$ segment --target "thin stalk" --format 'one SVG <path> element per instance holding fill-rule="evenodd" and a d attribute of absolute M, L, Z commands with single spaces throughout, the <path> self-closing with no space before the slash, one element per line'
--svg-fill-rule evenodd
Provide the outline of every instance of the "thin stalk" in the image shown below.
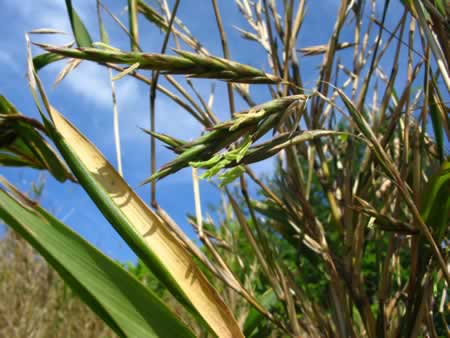
<path fill-rule="evenodd" d="M 118 172 L 120 176 L 123 176 L 122 160 L 120 139 L 119 124 L 119 116 L 115 86 L 115 81 L 113 80 L 113 76 L 111 68 L 108 68 L 108 72 L 111 85 L 111 90 L 113 110 L 113 120 L 114 140 L 116 152 L 117 166 Z M 99 23 L 100 33 L 103 42 L 107 43 L 107 34 L 105 30 L 104 32 L 103 22 L 100 9 L 101 3 L 99 0 L 97 0 L 96 6 L 98 23 Z"/>
<path fill-rule="evenodd" d="M 155 133 L 155 117 L 156 89 L 159 76 L 159 71 L 152 71 L 152 84 L 150 90 L 150 130 Z M 168 45 L 170 35 L 176 14 L 180 1 L 181 0 L 176 0 L 172 12 L 168 27 L 165 36 L 161 50 L 161 54 L 164 54 Z M 156 141 L 155 137 L 151 136 L 150 153 L 151 151 L 151 176 L 156 172 Z M 157 205 L 156 196 L 156 181 L 151 181 L 151 204 L 155 209 Z"/>
<path fill-rule="evenodd" d="M 225 59 L 230 59 L 230 53 L 227 40 L 226 34 L 224 30 L 220 13 L 216 0 L 212 0 L 212 2 L 216 19 L 217 25 L 219 30 L 221 42 Z M 231 83 L 227 83 L 228 101 L 229 99 L 230 116 L 232 117 L 235 111 L 235 105 L 233 92 L 233 88 Z"/>
<path fill-rule="evenodd" d="M 138 21 L 137 0 L 128 0 L 129 26 L 130 24 L 130 34 L 132 37 L 131 42 L 130 40 L 131 45 L 131 49 L 134 51 L 139 51 L 139 40 Z"/>
<path fill-rule="evenodd" d="M 380 26 L 375 45 L 375 49 L 373 54 L 371 63 L 367 77 L 366 76 L 367 80 L 363 82 L 363 87 L 361 91 L 357 105 L 358 109 L 361 110 L 363 103 L 365 100 L 368 89 L 368 85 L 370 81 L 370 79 L 375 69 L 375 63 L 377 56 L 378 50 L 381 43 L 382 29 L 382 27 L 384 27 L 385 20 L 387 15 L 387 11 L 389 6 L 390 0 L 386 0 L 385 4 L 384 4 L 382 17 Z M 404 20 L 404 16 L 403 16 L 403 22 Z"/>
<path fill-rule="evenodd" d="M 120 138 L 119 125 L 119 115 L 115 87 L 115 82 L 113 79 L 112 70 L 108 68 L 111 87 L 112 100 L 113 108 L 113 121 L 114 137 L 114 141 L 116 150 L 116 154 L 118 169 L 118 173 L 123 177 L 122 159 L 121 150 Z"/>

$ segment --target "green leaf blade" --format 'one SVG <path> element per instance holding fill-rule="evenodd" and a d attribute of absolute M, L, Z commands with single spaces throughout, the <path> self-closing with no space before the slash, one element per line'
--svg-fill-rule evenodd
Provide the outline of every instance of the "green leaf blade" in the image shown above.
<path fill-rule="evenodd" d="M 80 296 L 119 336 L 128 337 L 193 337 L 192 333 L 164 304 L 161 300 L 126 271 L 44 210 L 23 197 L 20 202 L 5 191 L 0 189 L 0 217 L 8 224 L 22 235 L 32 246 L 36 248 L 59 273 L 62 277 Z"/>
<path fill-rule="evenodd" d="M 41 54 L 33 58 L 33 64 L 36 71 L 40 70 L 49 64 L 63 59 L 65 58 L 64 56 L 54 53 L 50 52 L 46 52 L 46 53 Z"/>
<path fill-rule="evenodd" d="M 72 0 L 66 0 L 66 5 L 73 33 L 78 46 L 81 47 L 91 47 L 93 42 L 85 26 L 78 14 L 75 10 L 72 5 Z"/>

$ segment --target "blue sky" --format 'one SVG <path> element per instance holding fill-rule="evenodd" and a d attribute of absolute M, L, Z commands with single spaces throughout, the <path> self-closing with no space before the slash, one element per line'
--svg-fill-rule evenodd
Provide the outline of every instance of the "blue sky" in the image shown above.
<path fill-rule="evenodd" d="M 52 104 L 74 123 L 106 156 L 114 166 L 116 162 L 113 139 L 111 90 L 107 70 L 93 63 L 84 62 L 54 89 L 50 87 L 65 62 L 59 62 L 48 67 L 39 74 L 44 81 Z M 27 115 L 38 117 L 25 78 L 26 51 L 24 33 L 36 28 L 51 28 L 71 33 L 64 0 L 5 1 L 0 12 L 2 39 L 0 43 L 0 92 L 16 105 L 21 112 Z M 70 183 L 60 184 L 47 175 L 47 181 L 42 198 L 43 205 L 108 255 L 121 260 L 135 260 L 134 255 L 97 210 L 94 204 L 79 186 Z M 116 82 L 119 114 L 124 176 L 130 185 L 148 202 L 149 186 L 137 187 L 139 183 L 149 175 L 149 139 L 138 127 L 148 128 L 149 120 L 148 88 L 129 77 Z M 165 179 L 158 184 L 158 202 L 178 223 L 192 237 L 193 233 L 186 221 L 186 214 L 194 211 L 191 172 L 187 169 Z M 183 0 L 179 9 L 179 16 L 211 53 L 221 56 L 222 50 L 210 0 Z M 232 0 L 218 1 L 230 43 L 232 56 L 235 60 L 262 68 L 266 67 L 264 51 L 253 42 L 241 39 L 234 26 L 249 29 Z M 338 0 L 309 1 L 309 9 L 298 43 L 300 47 L 326 43 L 333 26 L 337 11 Z M 197 122 L 185 112 L 162 95 L 157 97 L 157 130 L 184 139 L 192 139 L 200 134 L 201 129 Z M 73 0 L 73 5 L 81 16 L 94 40 L 99 40 L 94 0 Z M 158 29 L 141 19 L 141 44 L 144 50 L 150 52 L 159 52 L 163 35 Z M 0 168 L 0 172 L 23 190 L 29 190 L 30 183 L 40 175 L 35 171 Z M 104 15 L 105 23 L 113 46 L 126 50 L 130 48 L 126 37 L 108 17 Z M 213 110 L 223 120 L 229 115 L 224 83 L 216 83 L 216 97 Z M 202 182 L 201 187 L 203 210 L 209 205 L 218 205 L 221 195 L 210 183 Z M 300 58 L 301 65 L 310 70 L 304 74 L 305 86 L 313 87 L 313 80 L 322 57 Z M 126 1 L 103 1 L 124 23 L 127 23 Z M 71 36 L 33 36 L 34 41 L 57 43 L 71 40 Z M 173 158 L 172 154 L 159 145 L 157 151 L 158 167 Z M 272 169 L 272 160 L 254 166 L 257 172 L 269 174 Z M 208 96 L 210 80 L 194 80 L 203 95 Z M 258 102 L 268 101 L 269 97 L 266 92 L 251 88 Z M 392 20 L 401 13 L 395 4 L 391 12 Z M 353 32 L 343 32 L 343 40 L 348 36 L 351 40 Z M 238 108 L 242 110 L 246 106 L 238 99 Z M 343 57 L 351 58 L 351 53 L 343 52 Z"/>

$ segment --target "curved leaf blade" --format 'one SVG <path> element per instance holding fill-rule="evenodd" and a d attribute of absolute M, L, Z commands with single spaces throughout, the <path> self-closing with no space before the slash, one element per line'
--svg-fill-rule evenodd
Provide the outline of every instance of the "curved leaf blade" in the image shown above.
<path fill-rule="evenodd" d="M 244 333 L 246 337 L 251 337 L 256 336 L 254 330 L 264 321 L 264 316 L 253 307 L 249 312 L 249 313 L 244 323 Z M 263 307 L 270 310 L 272 308 L 278 303 L 278 299 L 273 289 L 269 289 L 257 298 L 258 300 Z"/>
<path fill-rule="evenodd" d="M 1 181 L 15 192 L 14 197 L 1 188 L 0 193 L 0 218 L 24 237 L 58 272 L 61 276 L 100 317 L 120 336 L 125 337 L 195 337 L 192 333 L 166 306 L 161 300 L 123 268 L 92 246 L 77 234 L 37 205 L 18 192 L 0 177 Z"/>
<path fill-rule="evenodd" d="M 63 59 L 65 58 L 64 56 L 54 53 L 50 52 L 46 52 L 39 55 L 33 58 L 33 64 L 36 71 L 40 70 L 49 64 Z"/>
<path fill-rule="evenodd" d="M 421 214 L 424 219 L 432 228 L 438 242 L 442 240 L 448 227 L 449 214 L 450 210 L 450 161 L 445 161 L 441 166 L 439 172 L 432 176 L 424 191 L 423 195 L 428 197 L 424 201 L 421 210 Z"/>
<path fill-rule="evenodd" d="M 73 33 L 78 46 L 81 47 L 90 47 L 92 44 L 92 40 L 84 24 L 78 14 L 75 10 L 72 5 L 72 0 L 65 0 L 68 13 Z"/>
<path fill-rule="evenodd" d="M 432 125 L 436 142 L 436 144 L 438 151 L 439 160 L 442 162 L 444 161 L 444 130 L 443 121 L 441 117 L 446 115 L 444 111 L 442 115 L 440 112 L 442 100 L 439 100 L 440 98 L 436 88 L 433 85 L 432 90 L 433 91 L 429 96 L 429 111 L 431 118 Z"/>
<path fill-rule="evenodd" d="M 47 169 L 58 181 L 63 182 L 68 179 L 74 180 L 66 165 L 41 134 L 38 130 L 42 132 L 44 128 L 39 122 L 33 119 L 24 117 L 4 96 L 0 95 L 0 148 L 3 153 L 0 164 L 10 166 L 16 163 L 17 166 L 29 166 L 36 169 Z"/>
<path fill-rule="evenodd" d="M 219 337 L 244 337 L 233 315 L 196 265 L 189 253 L 169 231 L 158 216 L 149 208 L 127 184 L 98 150 L 75 127 L 52 107 L 50 113 L 53 124 L 47 121 L 47 127 L 52 134 L 52 138 L 71 169 L 78 180 L 107 219 L 141 259 L 178 299 L 193 313 L 200 316 L 208 327 Z"/>

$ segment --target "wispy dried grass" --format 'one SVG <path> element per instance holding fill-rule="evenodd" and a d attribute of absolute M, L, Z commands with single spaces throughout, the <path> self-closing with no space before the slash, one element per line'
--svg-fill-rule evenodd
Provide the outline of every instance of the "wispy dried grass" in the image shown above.
<path fill-rule="evenodd" d="M 71 337 L 75 338 L 116 337 L 109 327 L 88 308 L 65 284 L 57 274 L 28 243 L 11 231 L 7 231 L 0 240 L 0 337 L 20 338 L 27 337 Z"/>

